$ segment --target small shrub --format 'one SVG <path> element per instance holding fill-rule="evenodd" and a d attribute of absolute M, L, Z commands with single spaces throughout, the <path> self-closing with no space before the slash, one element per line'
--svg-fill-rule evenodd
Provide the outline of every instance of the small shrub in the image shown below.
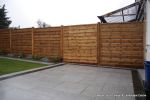
<path fill-rule="evenodd" d="M 23 58 L 25 55 L 22 53 L 20 53 L 16 56 L 19 58 Z"/>
<path fill-rule="evenodd" d="M 35 55 L 34 55 L 33 58 L 35 60 L 39 60 L 43 57 Z"/>
<path fill-rule="evenodd" d="M 51 57 L 50 60 L 51 62 L 56 63 L 62 62 L 62 58 L 60 57 Z"/>
<path fill-rule="evenodd" d="M 0 55 L 5 55 L 7 53 L 2 50 L 0 50 Z"/>
<path fill-rule="evenodd" d="M 1 51 L 0 49 L 0 55 L 4 54 L 3 53 L 2 49 Z"/>
<path fill-rule="evenodd" d="M 15 57 L 15 54 L 10 53 L 6 55 L 9 57 Z"/>
<path fill-rule="evenodd" d="M 49 62 L 49 61 L 48 57 L 44 57 L 40 59 L 41 61 L 45 62 Z"/>
<path fill-rule="evenodd" d="M 33 59 L 33 56 L 32 55 L 28 55 L 24 58 L 29 59 Z"/>

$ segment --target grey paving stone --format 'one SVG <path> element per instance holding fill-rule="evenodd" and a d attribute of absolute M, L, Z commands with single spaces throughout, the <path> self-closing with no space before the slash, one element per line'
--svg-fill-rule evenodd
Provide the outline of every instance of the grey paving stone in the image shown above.
<path fill-rule="evenodd" d="M 69 74 L 70 75 L 66 74 L 62 76 L 60 80 L 67 82 L 78 82 L 82 80 L 83 80 L 84 76 L 79 75 L 75 75 Z"/>
<path fill-rule="evenodd" d="M 97 97 L 95 96 L 100 95 L 100 91 L 102 91 L 103 87 L 104 84 L 100 86 L 90 86 L 85 89 L 81 94 L 82 95 L 84 95 L 92 97 Z"/>
<path fill-rule="evenodd" d="M 31 100 L 31 97 L 33 99 L 34 94 L 30 93 L 26 91 L 14 88 L 15 89 L 10 90 L 3 94 L 0 94 L 0 99 L 3 100 Z"/>
<path fill-rule="evenodd" d="M 36 93 L 38 95 L 49 96 L 47 97 L 55 98 L 61 94 L 62 93 L 64 92 L 60 91 L 50 88 L 46 87 L 35 87 L 37 88 L 33 88 L 33 89 L 29 91 Z"/>
<path fill-rule="evenodd" d="M 98 97 L 97 97 L 93 100 L 116 100 L 116 97 L 112 96 L 100 96 Z M 121 98 L 121 100 L 122 100 L 122 99 Z"/>
<path fill-rule="evenodd" d="M 135 97 L 123 96 L 118 96 L 117 95 L 116 100 L 135 100 Z"/>
<path fill-rule="evenodd" d="M 69 93 L 72 93 L 79 94 L 83 91 L 85 91 L 83 90 L 87 88 L 87 86 L 79 83 L 67 82 L 65 82 L 61 84 L 56 87 L 55 89 L 61 91 Z"/>
<path fill-rule="evenodd" d="M 55 98 L 52 100 L 94 100 L 94 98 L 90 97 L 77 94 L 67 93 L 63 92 L 60 94 Z"/>

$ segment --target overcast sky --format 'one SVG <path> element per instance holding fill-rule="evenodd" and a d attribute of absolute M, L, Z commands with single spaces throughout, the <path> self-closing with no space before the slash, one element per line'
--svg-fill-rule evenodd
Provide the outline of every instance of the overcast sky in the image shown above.
<path fill-rule="evenodd" d="M 8 18 L 9 16 L 12 21 L 12 22 L 11 26 L 14 27 L 20 26 L 24 28 L 27 27 L 33 27 L 31 26 L 37 27 L 37 20 L 40 19 L 45 22 L 51 25 L 52 26 L 69 25 L 82 24 L 95 23 L 99 22 L 99 19 L 96 17 L 112 11 L 130 4 L 134 2 L 136 0 L 0 0 L 0 5 L 5 4 L 8 14 Z"/>

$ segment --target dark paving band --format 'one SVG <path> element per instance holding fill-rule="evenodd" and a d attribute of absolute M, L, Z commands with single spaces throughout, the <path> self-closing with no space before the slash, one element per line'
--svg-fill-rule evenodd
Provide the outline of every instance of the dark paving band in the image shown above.
<path fill-rule="evenodd" d="M 144 88 L 143 80 L 141 78 L 137 70 L 132 70 L 132 77 L 134 90 L 134 94 L 137 95 L 146 95 Z M 144 96 L 135 96 L 135 100 L 146 100 L 146 97 Z"/>

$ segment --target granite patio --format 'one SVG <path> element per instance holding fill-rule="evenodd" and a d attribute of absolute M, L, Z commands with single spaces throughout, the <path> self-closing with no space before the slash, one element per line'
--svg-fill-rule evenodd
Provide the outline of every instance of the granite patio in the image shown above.
<path fill-rule="evenodd" d="M 135 97 L 131 96 L 125 96 L 128 95 L 133 95 L 134 93 L 133 85 L 132 76 L 131 70 L 119 69 L 107 68 L 97 67 L 93 67 L 89 65 L 81 65 L 68 64 L 61 66 L 44 70 L 24 75 L 19 76 L 4 80 L 0 81 L 0 100 L 135 100 Z"/>

